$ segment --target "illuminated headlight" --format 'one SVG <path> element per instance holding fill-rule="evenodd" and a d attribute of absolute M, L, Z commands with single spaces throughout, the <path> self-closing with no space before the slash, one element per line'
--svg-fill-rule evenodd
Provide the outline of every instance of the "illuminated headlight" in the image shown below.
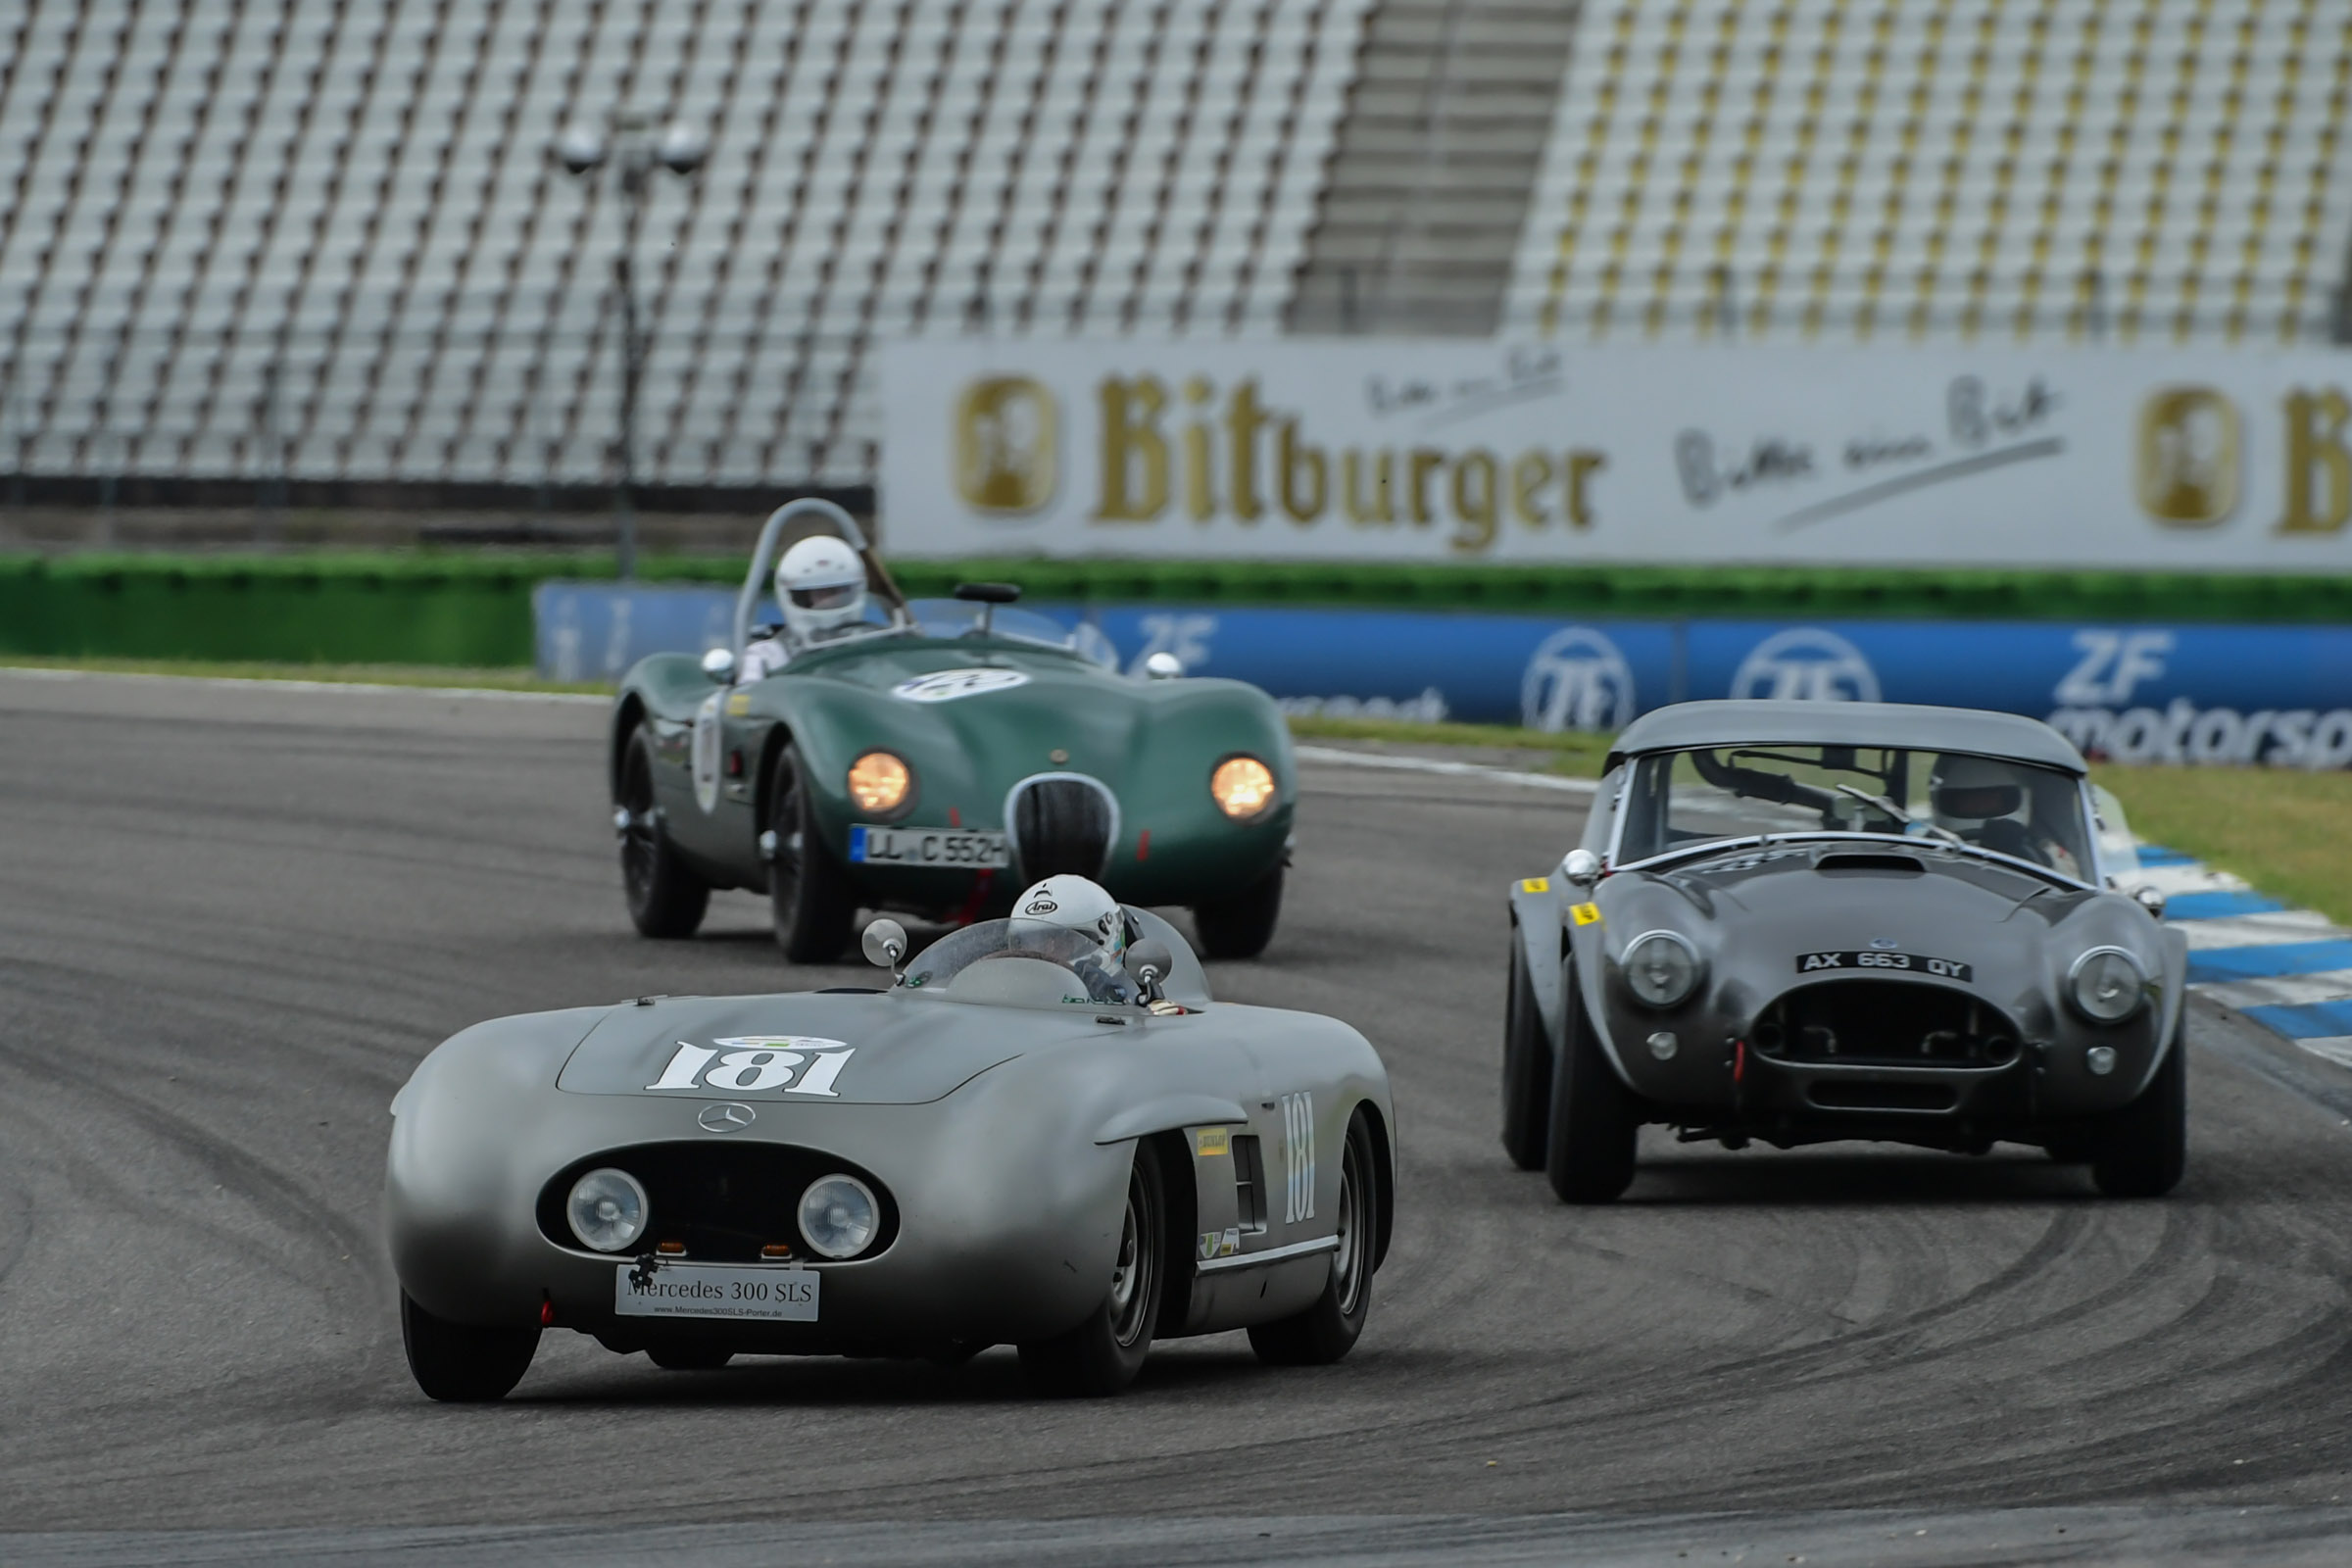
<path fill-rule="evenodd" d="M 1629 988 L 1643 1004 L 1657 1008 L 1670 1008 L 1687 1000 L 1698 983 L 1700 967 L 1696 954 L 1687 939 L 1674 932 L 1659 930 L 1637 937 L 1627 949 L 1621 965 Z"/>
<path fill-rule="evenodd" d="M 566 1215 L 573 1234 L 589 1249 L 603 1252 L 623 1251 L 645 1232 L 650 1205 L 643 1186 L 627 1172 L 612 1168 L 602 1168 L 586 1173 L 575 1182 L 566 1200 Z"/>
<path fill-rule="evenodd" d="M 859 1181 L 841 1173 L 817 1179 L 805 1193 L 798 1207 L 801 1232 L 813 1250 L 826 1257 L 838 1259 L 856 1256 L 871 1244 L 879 1229 L 879 1208 L 871 1192 Z"/>
<path fill-rule="evenodd" d="M 2113 946 L 2092 949 L 2077 958 L 2069 971 L 2067 989 L 2071 1003 L 2086 1019 L 2105 1024 L 2119 1023 L 2134 1014 L 2145 1003 L 2148 981 L 2137 960 L 2127 951 Z"/>
<path fill-rule="evenodd" d="M 1274 804 L 1277 792 L 1274 776 L 1266 764 L 1253 757 L 1238 756 L 1222 761 L 1211 774 L 1210 791 L 1217 805 L 1228 817 L 1238 821 L 1247 821 L 1261 815 Z"/>
<path fill-rule="evenodd" d="M 852 799 L 862 811 L 875 814 L 894 810 L 907 799 L 911 784 L 911 770 L 902 758 L 885 751 L 872 751 L 859 756 L 848 770 L 847 785 Z"/>

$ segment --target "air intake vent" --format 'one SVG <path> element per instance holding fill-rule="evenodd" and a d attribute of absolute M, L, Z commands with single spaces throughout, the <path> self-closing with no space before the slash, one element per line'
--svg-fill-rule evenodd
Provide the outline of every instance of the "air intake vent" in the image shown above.
<path fill-rule="evenodd" d="M 1075 774 L 1035 775 L 1014 787 L 1006 817 L 1022 878 L 1031 882 L 1061 873 L 1074 873 L 1092 878 L 1101 876 L 1117 833 L 1118 815 L 1114 800 L 1098 780 Z"/>
<path fill-rule="evenodd" d="M 1919 875 L 1925 872 L 1924 863 L 1911 855 L 1888 853 L 1836 853 L 1823 856 L 1817 863 L 1818 870 L 1825 874 L 1869 875 Z"/>

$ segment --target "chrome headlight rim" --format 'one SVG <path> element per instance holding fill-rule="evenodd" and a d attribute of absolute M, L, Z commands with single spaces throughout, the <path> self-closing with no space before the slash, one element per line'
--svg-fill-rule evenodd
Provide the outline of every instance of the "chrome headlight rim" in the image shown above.
<path fill-rule="evenodd" d="M 1235 751 L 1219 757 L 1208 770 L 1207 791 L 1212 805 L 1227 822 L 1237 825 L 1250 825 L 1265 820 L 1278 807 L 1282 798 L 1282 781 L 1270 762 L 1252 752 Z M 1267 780 L 1265 799 L 1252 810 L 1238 814 L 1228 808 L 1217 792 L 1217 780 L 1227 767 L 1238 762 L 1251 763 L 1263 771 Z"/>
<path fill-rule="evenodd" d="M 1624 947 L 1617 966 L 1627 988 L 1638 1004 L 1652 1010 L 1669 1011 L 1684 1005 L 1701 990 L 1705 975 L 1705 963 L 1694 943 L 1682 932 L 1669 928 L 1654 928 L 1636 935 Z M 1689 977 L 1682 989 L 1670 998 L 1661 1000 L 1644 995 L 1633 978 L 1636 956 L 1652 940 L 1663 940 L 1681 949 L 1689 963 Z"/>
<path fill-rule="evenodd" d="M 892 823 L 903 819 L 913 811 L 920 794 L 918 776 L 910 761 L 902 754 L 887 747 L 870 746 L 859 751 L 842 774 L 843 790 L 850 806 L 860 820 L 878 823 Z M 869 808 L 860 801 L 855 779 L 860 766 L 874 758 L 888 759 L 903 771 L 906 781 L 903 791 L 895 803 L 887 807 Z"/>
<path fill-rule="evenodd" d="M 600 1166 L 583 1173 L 573 1181 L 565 1196 L 564 1211 L 567 1227 L 578 1244 L 599 1254 L 615 1255 L 626 1252 L 650 1232 L 651 1203 L 643 1183 L 631 1173 L 616 1166 Z M 616 1183 L 623 1190 L 620 1196 L 633 1200 L 636 1206 L 635 1221 L 614 1238 L 599 1242 L 582 1227 L 582 1191 L 597 1182 Z"/>
<path fill-rule="evenodd" d="M 2151 975 L 2137 954 L 2127 948 L 2112 944 L 2104 944 L 2082 951 L 2070 964 L 2066 975 L 2065 995 L 2068 1005 L 2081 1017 L 2103 1028 L 2128 1023 L 2150 1004 Z M 2083 1001 L 2081 988 L 2083 973 L 2094 960 L 2111 956 L 2121 958 L 2135 977 L 2129 1003 L 2121 1011 L 2111 1014 L 2101 1014 Z"/>
<path fill-rule="evenodd" d="M 867 1183 L 845 1171 L 834 1171 L 815 1178 L 804 1191 L 795 1207 L 795 1221 L 802 1240 L 816 1256 L 831 1261 L 845 1261 L 869 1253 L 881 1239 L 884 1228 L 884 1213 L 879 1200 Z M 847 1186 L 861 1198 L 866 1207 L 865 1233 L 856 1246 L 843 1250 L 832 1248 L 819 1241 L 808 1219 L 810 1201 L 822 1189 L 836 1183 Z"/>

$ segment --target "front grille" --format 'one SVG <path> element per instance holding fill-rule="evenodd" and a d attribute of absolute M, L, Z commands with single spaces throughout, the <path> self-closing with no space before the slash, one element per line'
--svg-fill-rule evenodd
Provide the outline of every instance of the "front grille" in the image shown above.
<path fill-rule="evenodd" d="M 716 1141 L 648 1145 L 602 1152 L 574 1162 L 545 1185 L 536 1207 L 539 1226 L 549 1241 L 573 1251 L 584 1250 L 565 1218 L 565 1202 L 572 1186 L 588 1170 L 610 1167 L 627 1171 L 647 1189 L 650 1226 L 642 1239 L 619 1257 L 652 1251 L 662 1242 L 681 1243 L 686 1260 L 747 1263 L 761 1260 L 764 1246 L 787 1245 L 797 1258 L 822 1261 L 798 1231 L 798 1202 L 809 1184 L 826 1174 L 849 1174 L 872 1190 L 882 1214 L 877 1237 L 861 1256 L 876 1255 L 891 1245 L 899 1222 L 895 1204 L 886 1188 L 870 1174 L 832 1155 L 788 1146 L 723 1143 Z"/>
<path fill-rule="evenodd" d="M 1841 979 L 1801 987 L 1785 994 L 1765 1010 L 1752 1030 L 1751 1045 L 1764 1057 L 1787 1062 L 1869 1065 L 1982 1067 L 2002 1065 L 2018 1057 L 2018 1032 L 2005 1016 L 1967 992 L 1935 985 L 1889 980 Z"/>
<path fill-rule="evenodd" d="M 1072 873 L 1092 878 L 1102 875 L 1117 826 L 1116 808 L 1107 790 L 1096 780 L 1074 776 L 1039 776 L 1015 785 L 1007 822 L 1023 879 L 1032 882 L 1056 874 Z"/>

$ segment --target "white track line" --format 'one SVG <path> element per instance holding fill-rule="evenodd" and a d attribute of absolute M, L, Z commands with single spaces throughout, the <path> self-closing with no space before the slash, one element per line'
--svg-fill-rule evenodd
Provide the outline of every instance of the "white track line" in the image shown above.
<path fill-rule="evenodd" d="M 2174 928 L 2185 933 L 2191 951 L 2198 951 L 2328 940 L 2344 934 L 2323 915 L 2308 910 L 2290 909 L 2206 919 L 2184 919 L 2173 922 Z"/>
<path fill-rule="evenodd" d="M 302 692 L 390 694 L 480 700 L 610 705 L 614 701 L 610 695 L 392 683 L 189 675 L 153 672 L 113 671 L 0 665 L 0 674 L 32 679 L 171 682 L 221 688 Z"/>
<path fill-rule="evenodd" d="M 1359 752 L 1313 746 L 1297 746 L 1294 753 L 1299 760 L 1319 764 L 1397 770 L 1452 776 L 1474 776 L 1590 797 L 1598 789 L 1597 781 L 1528 772 L 1475 763 Z"/>

